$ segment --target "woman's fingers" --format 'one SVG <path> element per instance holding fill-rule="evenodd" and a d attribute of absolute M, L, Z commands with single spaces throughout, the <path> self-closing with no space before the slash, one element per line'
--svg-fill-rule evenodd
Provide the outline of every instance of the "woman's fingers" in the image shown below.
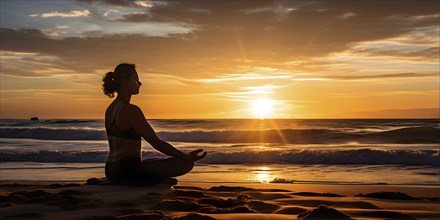
<path fill-rule="evenodd" d="M 203 159 L 207 154 L 207 152 L 204 152 L 203 154 L 199 156 L 198 160 Z"/>
<path fill-rule="evenodd" d="M 199 156 L 197 155 L 204 150 L 200 149 L 197 149 L 199 150 L 195 150 L 189 153 L 189 155 L 195 156 Z"/>
<path fill-rule="evenodd" d="M 190 153 L 192 153 L 196 154 L 196 155 L 204 150 L 200 149 L 197 149 L 199 150 L 195 150 Z"/>
<path fill-rule="evenodd" d="M 203 151 L 202 149 L 197 149 L 199 150 L 195 150 L 189 153 L 189 156 L 195 161 L 199 160 L 203 158 L 207 155 L 207 152 L 203 152 Z M 204 153 L 202 153 L 201 155 L 197 155 L 200 153 L 202 152 Z"/>

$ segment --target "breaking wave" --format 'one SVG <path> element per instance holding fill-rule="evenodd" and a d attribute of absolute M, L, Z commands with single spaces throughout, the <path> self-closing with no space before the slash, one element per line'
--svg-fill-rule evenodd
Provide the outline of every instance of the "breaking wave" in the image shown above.
<path fill-rule="evenodd" d="M 201 160 L 200 163 L 209 164 L 246 164 L 261 163 L 284 164 L 323 164 L 344 165 L 355 164 L 378 165 L 410 165 L 433 166 L 440 166 L 440 157 L 438 151 L 430 150 L 419 151 L 405 150 L 374 150 L 368 149 L 338 150 L 302 150 L 280 151 L 265 151 L 257 152 L 253 151 L 223 152 L 210 152 L 207 157 Z M 22 162 L 26 161 L 39 162 L 75 162 L 79 163 L 96 162 L 105 162 L 108 152 L 104 151 L 92 151 L 88 152 L 72 151 L 57 152 L 49 151 L 21 152 L 11 151 L 0 152 L 0 162 Z M 160 153 L 152 151 L 147 151 L 143 153 L 143 158 L 163 157 Z"/>
<path fill-rule="evenodd" d="M 158 132 L 159 137 L 167 141 L 203 143 L 278 143 L 301 144 L 319 144 L 342 143 L 354 142 L 367 143 L 399 143 L 403 144 L 418 143 L 440 143 L 440 129 L 432 127 L 407 127 L 388 131 L 374 132 L 350 132 L 338 130 L 322 129 L 305 129 L 259 130 L 231 130 L 209 131 L 190 131 L 172 132 L 166 131 Z M 0 138 L 26 138 L 48 140 L 107 140 L 106 131 L 97 129 L 66 129 L 44 128 L 0 128 Z"/>

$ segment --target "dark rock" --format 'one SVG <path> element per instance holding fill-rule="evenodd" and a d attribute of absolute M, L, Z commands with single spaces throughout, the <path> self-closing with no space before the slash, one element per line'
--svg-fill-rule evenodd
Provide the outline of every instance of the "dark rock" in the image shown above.
<path fill-rule="evenodd" d="M 229 213 L 257 213 L 256 211 L 249 208 L 245 206 L 238 206 L 238 207 L 222 209 L 216 208 L 204 208 L 199 210 L 199 212 L 206 213 L 216 214 Z"/>
<path fill-rule="evenodd" d="M 57 206 L 65 210 L 69 210 L 70 211 L 75 210 L 79 210 L 87 208 L 88 209 L 93 208 L 97 208 L 101 206 L 103 204 L 101 199 L 90 199 L 80 198 L 68 196 L 63 196 L 64 200 L 48 204 L 51 205 Z"/>
<path fill-rule="evenodd" d="M 53 184 L 51 184 L 46 186 L 46 188 L 58 188 L 63 187 L 63 184 L 57 183 Z"/>
<path fill-rule="evenodd" d="M 307 210 L 303 208 L 297 207 L 284 207 L 286 208 L 282 208 L 276 211 L 275 214 L 286 214 L 295 215 L 306 212 Z"/>
<path fill-rule="evenodd" d="M 147 212 L 140 214 L 128 215 L 120 216 L 116 219 L 120 220 L 168 220 L 172 219 L 163 213 L 164 212 L 158 211 L 149 211 L 151 212 Z"/>
<path fill-rule="evenodd" d="M 69 187 L 73 187 L 82 186 L 82 184 L 68 183 L 70 184 L 64 184 L 54 183 L 56 184 L 51 184 L 46 186 L 46 188 L 58 188 Z"/>
<path fill-rule="evenodd" d="M 27 198 L 21 195 L 17 195 L 11 194 L 11 195 L 0 197 L 0 202 L 11 202 L 17 204 L 17 203 L 21 203 L 28 200 Z"/>
<path fill-rule="evenodd" d="M 204 191 L 204 189 L 199 187 L 185 186 L 174 186 L 175 189 L 187 189 L 191 190 Z"/>
<path fill-rule="evenodd" d="M 44 214 L 40 213 L 21 213 L 23 214 L 11 215 L 7 216 L 3 216 L 2 220 L 3 219 L 25 219 L 40 218 L 44 217 Z"/>
<path fill-rule="evenodd" d="M 57 195 L 53 194 L 55 195 L 49 195 L 41 197 L 42 198 L 44 198 L 50 201 L 62 201 L 64 200 L 63 196 Z"/>
<path fill-rule="evenodd" d="M 174 190 L 171 194 L 174 196 L 181 196 L 195 198 L 199 198 L 206 197 L 206 196 L 203 192 L 190 190 Z"/>
<path fill-rule="evenodd" d="M 11 207 L 15 206 L 16 204 L 9 202 L 1 202 L 0 204 L 0 208 Z"/>
<path fill-rule="evenodd" d="M 324 219 L 343 220 L 351 220 L 351 218 L 335 209 L 324 206 L 322 205 L 317 208 L 310 211 L 305 212 L 298 215 L 298 218 L 305 220 L 320 220 Z"/>
<path fill-rule="evenodd" d="M 25 184 L 14 183 L 10 184 L 0 184 L 0 187 L 27 187 L 36 186 L 38 185 L 30 184 Z"/>
<path fill-rule="evenodd" d="M 59 202 L 63 202 L 64 201 L 63 198 L 57 195 L 47 195 L 45 196 L 35 197 L 23 202 L 25 204 L 36 204 L 41 203 L 39 204 L 55 205 Z"/>
<path fill-rule="evenodd" d="M 420 199 L 426 200 L 434 202 L 440 202 L 440 197 L 420 197 Z"/>
<path fill-rule="evenodd" d="M 132 207 L 136 206 L 136 204 L 127 200 L 119 200 L 121 201 L 117 201 L 110 204 L 110 206 L 115 207 Z"/>
<path fill-rule="evenodd" d="M 90 195 L 89 193 L 83 192 L 76 190 L 65 190 L 60 192 L 57 194 L 62 196 L 66 195 Z"/>
<path fill-rule="evenodd" d="M 49 193 L 45 191 L 41 190 L 37 190 L 29 192 L 23 194 L 24 197 L 30 198 L 43 197 L 41 196 L 54 195 L 51 193 Z"/>
<path fill-rule="evenodd" d="M 199 212 L 204 213 L 218 214 L 227 213 L 257 213 L 256 211 L 244 206 L 238 206 L 240 207 L 227 208 L 223 208 L 207 207 L 200 209 Z"/>
<path fill-rule="evenodd" d="M 139 204 L 153 204 L 162 201 L 164 197 L 163 195 L 156 193 L 146 193 L 148 194 L 141 195 L 137 198 L 135 202 Z"/>
<path fill-rule="evenodd" d="M 244 187 L 237 187 L 221 186 L 214 186 L 207 190 L 210 191 L 225 192 L 232 192 L 249 191 L 253 191 L 256 189 Z"/>
<path fill-rule="evenodd" d="M 118 211 L 119 215 L 127 215 L 140 214 L 145 212 L 144 210 L 138 209 L 123 209 Z"/>
<path fill-rule="evenodd" d="M 85 219 L 87 220 L 117 220 L 118 218 L 114 216 L 90 216 Z"/>
<path fill-rule="evenodd" d="M 253 199 L 253 197 L 249 195 L 245 194 L 239 194 L 236 198 L 236 199 L 241 201 L 245 201 Z"/>
<path fill-rule="evenodd" d="M 196 213 L 189 213 L 188 215 L 176 218 L 173 220 L 216 220 L 216 219 L 210 216 L 203 215 Z"/>
<path fill-rule="evenodd" d="M 25 204 L 45 204 L 49 203 L 49 200 L 45 199 L 47 198 L 41 197 L 35 197 L 37 198 L 32 198 L 28 200 L 23 202 Z"/>
<path fill-rule="evenodd" d="M 190 202 L 178 200 L 164 200 L 162 201 L 161 201 L 152 206 L 153 209 L 165 210 L 182 211 L 196 211 L 200 209 L 200 208 L 207 207 L 194 202 Z"/>
<path fill-rule="evenodd" d="M 177 184 L 178 180 L 174 178 L 162 179 L 137 180 L 129 180 L 113 181 L 109 181 L 105 178 L 100 178 L 102 179 L 96 178 L 90 178 L 86 181 L 85 185 L 101 185 L 106 186 L 121 185 L 137 187 L 154 186 L 159 186 L 170 187 Z"/>
<path fill-rule="evenodd" d="M 363 194 L 358 194 L 354 196 L 363 197 L 374 198 L 392 200 L 421 200 L 418 198 L 416 198 L 409 195 L 405 193 L 399 192 L 377 192 L 373 193 Z"/>
<path fill-rule="evenodd" d="M 307 192 L 298 192 L 296 193 L 292 193 L 292 195 L 306 196 L 310 196 L 325 197 L 344 197 L 346 196 L 330 193 L 323 193 Z"/>
<path fill-rule="evenodd" d="M 104 181 L 101 180 L 97 178 L 90 178 L 86 181 L 85 185 L 101 185 Z"/>
<path fill-rule="evenodd" d="M 24 194 L 30 192 L 28 191 L 15 191 L 17 192 L 13 192 L 9 195 L 19 195 L 23 196 Z"/>
<path fill-rule="evenodd" d="M 228 208 L 237 206 L 243 204 L 243 202 L 242 201 L 229 198 L 230 199 L 214 198 L 203 198 L 197 201 L 201 204 L 205 204 L 213 206 L 219 208 Z"/>
<path fill-rule="evenodd" d="M 252 209 L 257 211 L 260 213 L 272 213 L 276 210 L 280 208 L 280 206 L 275 204 L 268 203 L 261 201 L 252 201 L 248 203 L 248 206 Z"/>

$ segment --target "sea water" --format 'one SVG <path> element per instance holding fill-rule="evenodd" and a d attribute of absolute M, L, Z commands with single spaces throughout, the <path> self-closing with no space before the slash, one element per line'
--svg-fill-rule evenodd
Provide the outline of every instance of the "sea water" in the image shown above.
<path fill-rule="evenodd" d="M 259 119 L 179 120 L 149 120 L 161 139 L 168 141 L 180 150 L 187 152 L 197 149 L 203 149 L 208 152 L 207 156 L 198 162 L 192 172 L 179 178 L 180 181 L 191 181 L 221 183 L 235 183 L 252 182 L 354 184 L 380 184 L 434 186 L 439 186 L 440 157 L 439 152 L 440 132 L 438 119 L 355 119 L 339 120 Z M 0 180 L 80 181 L 93 177 L 103 177 L 105 162 L 108 152 L 108 143 L 103 120 L 5 120 L 0 120 Z M 143 159 L 166 156 L 152 148 L 144 139 L 142 145 Z"/>

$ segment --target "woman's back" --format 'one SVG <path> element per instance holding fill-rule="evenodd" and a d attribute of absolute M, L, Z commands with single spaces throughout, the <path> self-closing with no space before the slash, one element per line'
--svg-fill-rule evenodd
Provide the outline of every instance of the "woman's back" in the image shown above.
<path fill-rule="evenodd" d="M 110 149 L 110 153 L 108 157 L 107 161 L 111 162 L 130 157 L 137 157 L 141 158 L 141 136 L 131 127 L 126 119 L 126 115 L 127 108 L 130 104 L 123 99 L 119 98 L 116 98 L 111 105 L 107 108 L 105 116 L 105 124 L 109 142 Z"/>

